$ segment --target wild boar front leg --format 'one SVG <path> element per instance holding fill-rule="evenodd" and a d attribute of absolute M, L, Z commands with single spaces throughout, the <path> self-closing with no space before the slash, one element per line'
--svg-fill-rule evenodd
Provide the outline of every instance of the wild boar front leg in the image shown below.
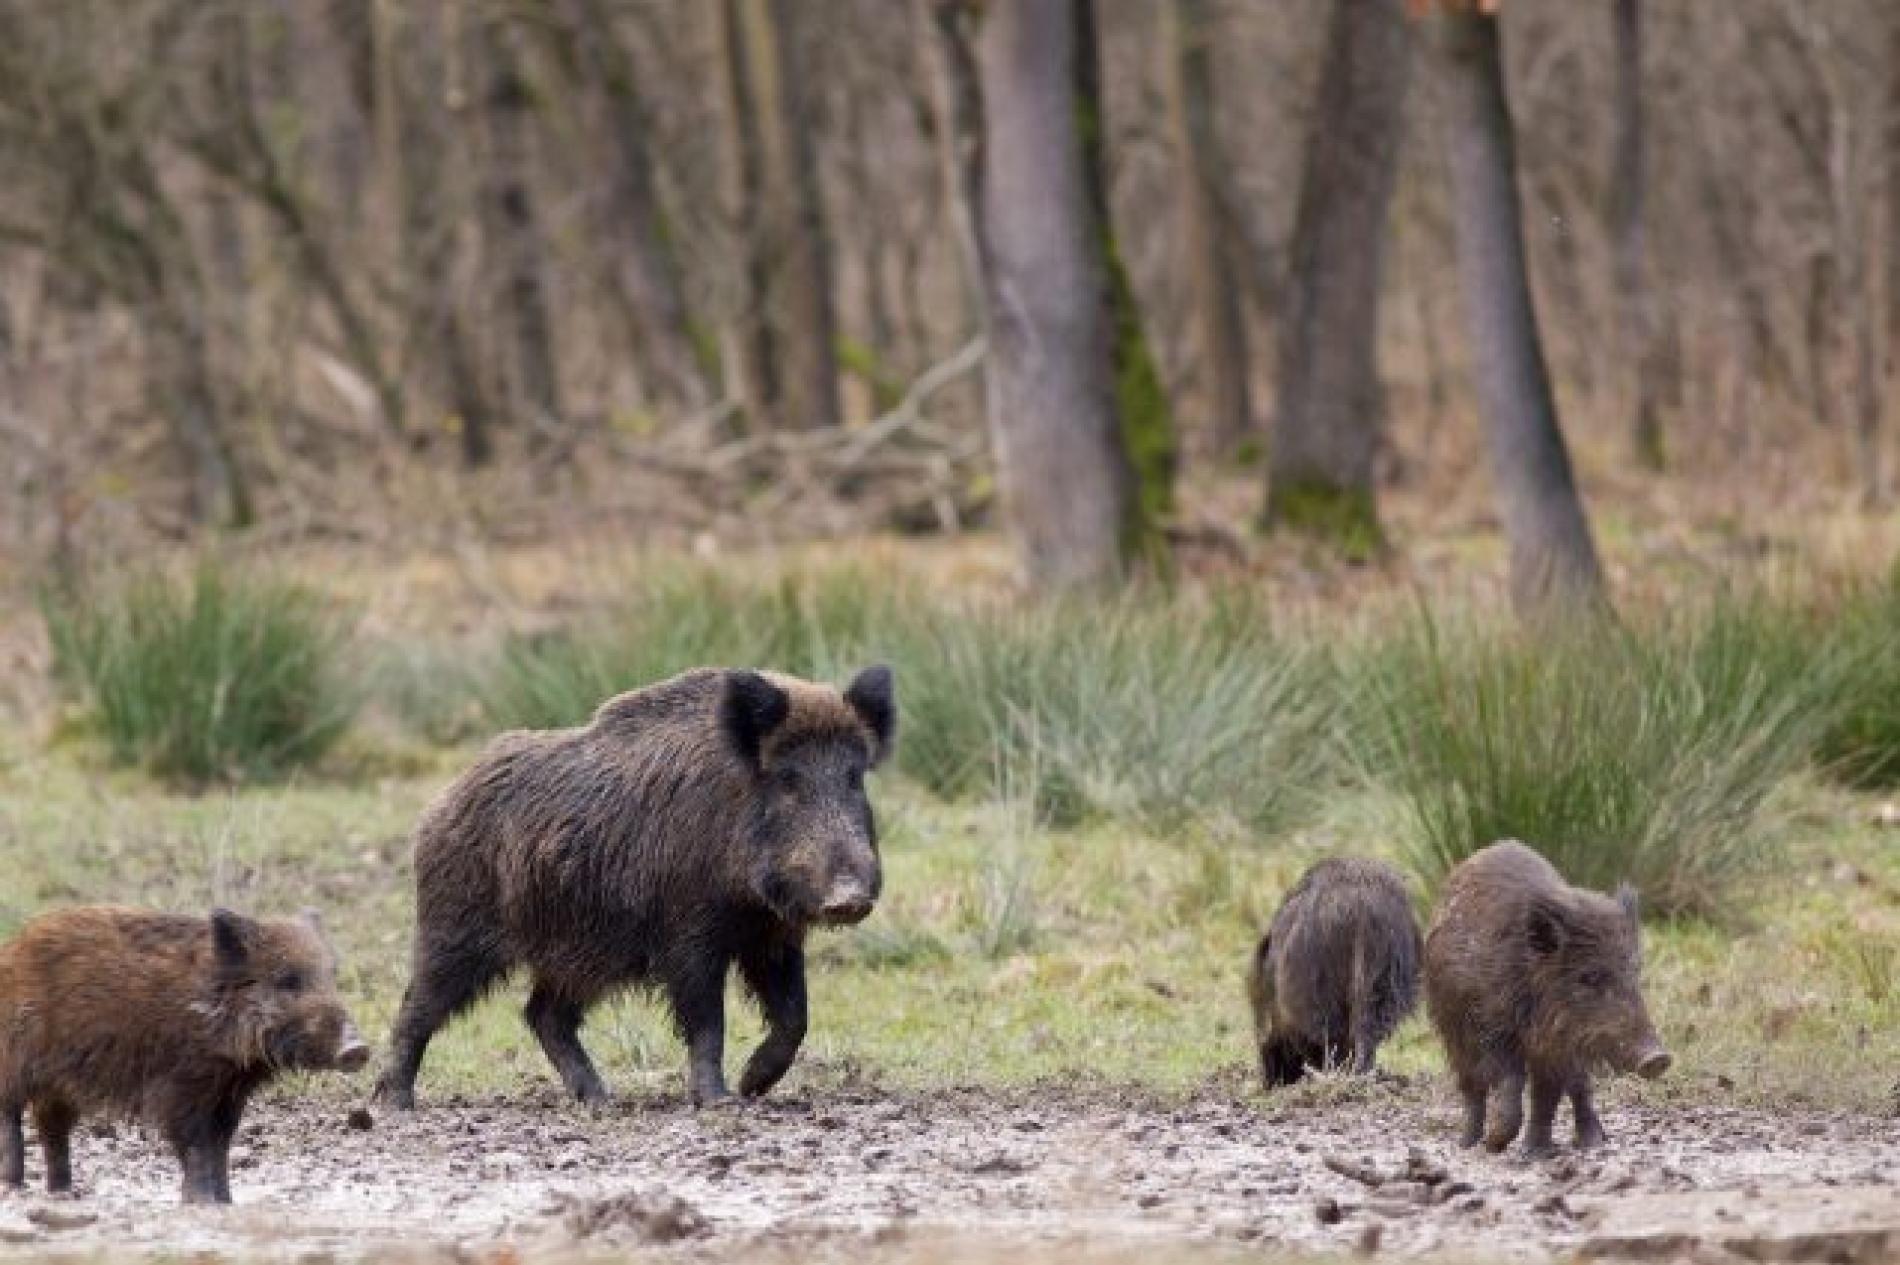
<path fill-rule="evenodd" d="M 741 1078 L 740 1093 L 748 1097 L 760 1096 L 772 1089 L 790 1068 L 806 1034 L 808 1021 L 806 977 L 802 949 L 794 944 L 778 944 L 740 958 L 741 975 L 758 1001 L 769 1030 L 749 1059 Z"/>
<path fill-rule="evenodd" d="M 1485 1145 L 1491 1152 L 1501 1152 L 1516 1138 L 1523 1124 L 1523 1096 L 1525 1077 L 1522 1069 L 1514 1069 L 1498 1079 L 1492 1087 L 1493 1101 L 1489 1126 L 1484 1138 Z"/>
<path fill-rule="evenodd" d="M 1473 1073 L 1460 1073 L 1457 1078 L 1458 1086 L 1464 1105 L 1464 1126 L 1459 1145 L 1467 1148 L 1477 1145 L 1484 1136 L 1487 1111 L 1487 1084 Z"/>
<path fill-rule="evenodd" d="M 1566 1089 L 1566 1082 L 1560 1077 L 1537 1072 L 1530 1077 L 1530 1101 L 1528 1122 L 1525 1130 L 1523 1150 L 1527 1158 L 1542 1159 L 1553 1151 L 1552 1131 L 1555 1115 Z"/>
<path fill-rule="evenodd" d="M 1587 1073 L 1579 1073 L 1572 1081 L 1568 1090 L 1573 1111 L 1575 1126 L 1575 1144 L 1580 1149 L 1589 1149 L 1603 1145 L 1606 1141 L 1606 1134 L 1600 1118 L 1595 1108 L 1591 1080 Z"/>

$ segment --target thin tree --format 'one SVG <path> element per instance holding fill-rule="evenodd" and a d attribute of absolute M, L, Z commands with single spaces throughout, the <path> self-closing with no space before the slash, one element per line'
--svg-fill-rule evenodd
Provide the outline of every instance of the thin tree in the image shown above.
<path fill-rule="evenodd" d="M 1039 587 L 1064 588 L 1105 583 L 1123 575 L 1138 518 L 1134 473 L 1124 450 L 1110 370 L 1111 324 L 1102 232 L 1091 203 L 1075 96 L 1079 44 L 1075 9 L 1066 3 L 986 5 L 977 34 L 975 65 L 980 86 L 982 129 L 980 158 L 973 173 L 989 342 L 987 373 L 988 409 L 1006 506 L 1027 580 Z"/>
<path fill-rule="evenodd" d="M 1450 7 L 1439 20 L 1435 43 L 1453 196 L 1457 259 L 1470 339 L 1469 353 L 1510 553 L 1510 589 L 1515 609 L 1526 615 L 1581 599 L 1592 603 L 1603 598 L 1604 580 L 1561 430 L 1529 284 L 1517 181 L 1513 126 L 1506 92 L 1495 0 L 1482 0 L 1483 8 Z"/>
<path fill-rule="evenodd" d="M 1376 510 L 1373 463 L 1382 426 L 1383 398 L 1377 358 L 1379 311 L 1388 217 L 1402 135 L 1402 112 L 1411 62 L 1411 35 L 1398 0 L 1334 0 L 1317 100 L 1305 148 L 1302 183 L 1284 294 L 1279 352 L 1279 392 L 1268 449 L 1267 520 L 1322 535 L 1350 556 L 1370 555 L 1383 543 Z"/>
<path fill-rule="evenodd" d="M 758 167 L 758 220 L 769 313 L 781 359 L 775 413 L 781 426 L 798 429 L 832 425 L 841 420 L 829 245 L 819 197 L 809 107 L 797 51 L 796 20 L 803 9 L 787 0 L 739 0 L 740 43 L 749 85 Z"/>
<path fill-rule="evenodd" d="M 773 429 L 778 396 L 779 358 L 772 326 L 766 314 L 766 254 L 758 220 L 762 182 L 760 149 L 753 102 L 755 91 L 743 41 L 739 0 L 714 0 L 703 7 L 710 21 L 719 105 L 719 207 L 731 245 L 726 254 L 725 299 L 721 346 L 728 395 L 737 401 L 753 428 Z"/>
<path fill-rule="evenodd" d="M 1171 0 L 1162 8 L 1169 35 L 1163 43 L 1169 122 L 1179 170 L 1179 207 L 1195 362 L 1195 378 L 1205 412 L 1204 445 L 1213 456 L 1232 457 L 1253 428 L 1246 338 L 1233 262 L 1237 253 L 1227 239 L 1230 229 L 1219 207 L 1219 158 L 1214 95 L 1210 0 Z"/>
<path fill-rule="evenodd" d="M 483 118 L 486 144 L 485 219 L 499 267 L 497 311 L 509 345 L 508 377 L 513 404 L 529 427 L 530 446 L 545 444 L 556 433 L 562 416 L 552 308 L 547 289 L 545 253 L 533 189 L 532 150 L 534 101 L 518 45 L 520 34 L 505 16 L 478 20 L 477 52 L 487 72 Z"/>
<path fill-rule="evenodd" d="M 1613 89 L 1613 148 L 1609 189 L 1609 222 L 1622 343 L 1621 358 L 1629 380 L 1630 428 L 1632 447 L 1638 463 L 1650 470 L 1663 469 L 1666 449 L 1660 416 L 1659 352 L 1646 269 L 1646 199 L 1642 16 L 1640 0 L 1612 0 L 1614 78 Z"/>

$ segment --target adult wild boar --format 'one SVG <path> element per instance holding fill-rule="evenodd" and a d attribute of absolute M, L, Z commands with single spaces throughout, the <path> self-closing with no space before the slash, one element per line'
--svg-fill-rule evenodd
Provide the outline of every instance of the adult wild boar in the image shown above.
<path fill-rule="evenodd" d="M 227 1154 L 249 1095 L 280 1071 L 294 1069 L 355 1071 L 370 1057 L 336 992 L 335 961 L 311 914 L 296 920 L 255 920 L 221 909 L 201 918 L 102 906 L 55 911 L 32 920 L 0 952 L 0 1182 L 17 1187 L 26 1180 L 22 1112 L 31 1106 L 45 1159 L 47 1189 L 56 1193 L 71 1188 L 70 1133 L 82 1111 L 103 1110 L 145 1119 L 163 1134 L 181 1161 L 186 1203 L 230 1203 Z"/>
<path fill-rule="evenodd" d="M 411 978 L 396 1021 L 377 1097 L 395 1107 L 413 1106 L 414 1082 L 428 1042 L 442 1024 L 517 967 L 533 976 L 524 1018 L 570 1093 L 583 1102 L 605 1101 L 608 1092 L 577 1035 L 588 1008 L 618 987 L 643 983 L 663 990 L 689 1053 L 688 1088 L 696 1104 L 729 1097 L 723 1070 L 725 980 L 735 962 L 769 1027 L 741 1076 L 741 1093 L 763 1095 L 785 1074 L 808 1024 L 803 942 L 812 926 L 853 924 L 869 914 L 882 886 L 876 832 L 863 778 L 889 754 L 895 730 L 894 677 L 880 665 L 864 670 L 845 690 L 754 670 L 698 669 L 606 701 L 584 728 L 504 734 L 426 811 L 416 837 L 417 920 Z"/>
<path fill-rule="evenodd" d="M 1640 988 L 1640 928 L 1635 891 L 1625 885 L 1614 898 L 1568 885 L 1544 857 L 1517 841 L 1502 841 L 1475 853 L 1451 872 L 1425 943 L 1425 984 L 1429 1014 L 1444 1043 L 1465 1107 L 1464 1146 L 1483 1140 L 1490 1150 L 1503 1151 L 1523 1128 L 1525 1153 L 1534 1157 L 1549 1153 L 1555 1111 L 1566 1094 L 1572 1104 L 1578 1148 L 1599 1146 L 1606 1137 L 1592 1098 L 1591 1075 L 1600 1065 L 1654 1079 L 1672 1063 L 1651 1023 Z M 1524 1128 L 1523 1091 L 1529 1082 L 1529 1124 Z M 1487 1127 L 1487 1096 L 1496 1098 Z"/>
<path fill-rule="evenodd" d="M 1420 934 L 1402 876 L 1390 865 L 1373 859 L 1343 857 L 1321 860 L 1307 870 L 1286 897 L 1254 953 L 1249 983 L 1263 1082 L 1270 1088 L 1298 1082 L 1308 1068 L 1350 1064 L 1360 1074 L 1373 1070 L 1378 1047 L 1416 1005 L 1419 979 Z"/>

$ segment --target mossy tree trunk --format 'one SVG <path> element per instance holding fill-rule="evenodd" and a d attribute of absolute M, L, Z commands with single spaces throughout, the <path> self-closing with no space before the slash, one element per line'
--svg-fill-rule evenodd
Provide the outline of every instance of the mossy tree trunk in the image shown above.
<path fill-rule="evenodd" d="M 986 379 L 989 413 L 1007 511 L 1027 581 L 1039 588 L 1057 589 L 1099 585 L 1121 578 L 1130 559 L 1131 525 L 1141 523 L 1141 505 L 1118 414 L 1110 348 L 1114 331 L 1104 229 L 1095 214 L 1076 91 L 1080 45 L 1076 9 L 1063 3 L 986 4 L 975 41 L 983 130 L 973 175 L 989 344 Z"/>
<path fill-rule="evenodd" d="M 1165 557 L 1164 523 L 1172 513 L 1177 454 L 1174 420 L 1156 360 L 1142 324 L 1140 308 L 1118 240 L 1108 193 L 1097 20 L 1093 0 L 1071 0 L 1074 16 L 1074 110 L 1082 154 L 1085 189 L 1093 225 L 1099 238 L 1110 328 L 1110 348 L 1115 407 L 1126 456 L 1133 469 L 1136 490 L 1122 527 L 1126 555 L 1159 563 Z"/>
<path fill-rule="evenodd" d="M 1335 0 L 1305 158 L 1280 327 L 1279 390 L 1268 448 L 1267 522 L 1318 535 L 1350 557 L 1365 558 L 1382 549 L 1383 537 L 1376 509 L 1374 465 L 1385 407 L 1377 356 L 1382 273 L 1411 58 L 1411 32 L 1398 0 Z"/>

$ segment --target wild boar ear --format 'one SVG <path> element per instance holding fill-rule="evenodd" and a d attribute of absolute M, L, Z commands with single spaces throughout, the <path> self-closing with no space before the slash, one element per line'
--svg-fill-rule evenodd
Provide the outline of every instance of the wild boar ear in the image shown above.
<path fill-rule="evenodd" d="M 1553 954 L 1562 947 L 1567 937 L 1563 913 L 1552 905 L 1542 901 L 1532 902 L 1527 914 L 1526 923 L 1527 939 L 1533 951 L 1541 955 Z"/>
<path fill-rule="evenodd" d="M 728 740 L 740 756 L 755 769 L 759 766 L 763 741 L 786 720 L 790 704 L 789 695 L 757 672 L 746 670 L 735 670 L 727 673 L 719 708 L 719 723 Z"/>
<path fill-rule="evenodd" d="M 894 675 L 890 667 L 880 664 L 866 668 L 857 675 L 845 692 L 844 698 L 873 735 L 872 766 L 880 765 L 890 753 L 895 736 L 896 718 L 894 695 Z"/>
<path fill-rule="evenodd" d="M 217 960 L 222 966 L 241 966 L 248 957 L 248 919 L 227 909 L 217 907 L 209 914 Z"/>
<path fill-rule="evenodd" d="M 1640 921 L 1639 894 L 1631 884 L 1623 883 L 1617 890 L 1615 898 L 1632 925 L 1637 925 Z"/>

